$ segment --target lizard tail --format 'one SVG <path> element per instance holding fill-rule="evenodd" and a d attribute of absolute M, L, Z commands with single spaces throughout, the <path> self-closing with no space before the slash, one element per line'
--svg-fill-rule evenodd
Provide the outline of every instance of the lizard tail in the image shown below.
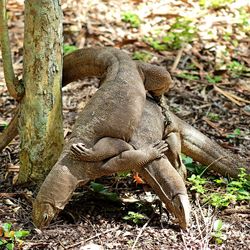
<path fill-rule="evenodd" d="M 245 168 L 248 174 L 250 174 L 250 163 L 236 155 L 226 150 L 203 134 L 199 131 L 185 122 L 173 115 L 174 120 L 176 120 L 175 124 L 178 124 L 179 129 L 181 136 L 182 143 L 182 147 L 181 151 L 185 154 L 191 157 L 195 160 L 215 171 L 225 176 L 228 175 L 233 177 L 237 177 L 239 173 L 239 168 Z"/>

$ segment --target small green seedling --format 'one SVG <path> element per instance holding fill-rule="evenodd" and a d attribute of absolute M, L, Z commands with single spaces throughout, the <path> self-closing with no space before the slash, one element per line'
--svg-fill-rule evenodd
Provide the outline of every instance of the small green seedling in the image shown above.
<path fill-rule="evenodd" d="M 76 46 L 70 45 L 65 44 L 64 46 L 63 44 L 63 51 L 64 55 L 68 54 L 78 49 Z"/>
<path fill-rule="evenodd" d="M 230 139 L 231 138 L 235 138 L 239 136 L 241 136 L 241 130 L 238 128 L 236 128 L 233 132 L 232 134 L 228 134 L 226 137 Z"/>
<path fill-rule="evenodd" d="M 126 12 L 122 13 L 122 21 L 123 21 L 130 24 L 132 26 L 130 27 L 137 28 L 140 26 L 141 22 L 141 21 L 138 15 L 128 11 L 129 12 Z"/>
<path fill-rule="evenodd" d="M 136 212 L 130 211 L 129 210 L 128 215 L 124 216 L 123 219 L 126 220 L 131 221 L 135 224 L 142 224 L 143 222 L 146 218 L 146 216 L 142 214 Z"/>
<path fill-rule="evenodd" d="M 29 231 L 23 230 L 19 230 L 17 231 L 11 230 L 12 224 L 10 223 L 5 223 L 1 226 L 0 227 L 0 250 L 3 247 L 8 250 L 12 250 L 16 247 L 18 247 L 20 250 L 23 243 L 23 240 L 20 239 L 23 238 L 29 235 L 30 233 Z"/>
<path fill-rule="evenodd" d="M 250 199 L 250 184 L 249 175 L 247 175 L 245 168 L 241 168 L 238 177 L 240 178 L 230 180 L 219 178 L 221 179 L 215 179 L 214 181 L 217 185 L 221 185 L 226 186 L 225 191 L 218 193 L 213 193 L 206 196 L 205 201 L 207 201 L 213 206 L 217 208 L 219 208 L 228 207 L 231 203 L 235 203 L 238 201 L 244 201 L 242 200 L 249 201 Z"/>
<path fill-rule="evenodd" d="M 176 50 L 181 48 L 185 44 L 191 43 L 196 38 L 197 34 L 197 29 L 193 21 L 187 18 L 176 18 L 175 23 L 172 24 L 170 28 L 164 35 L 159 37 L 158 30 L 153 33 L 158 37 L 145 37 L 144 40 L 152 47 L 156 50 L 161 51 L 169 49 L 170 50 Z"/>
<path fill-rule="evenodd" d="M 207 116 L 211 121 L 216 122 L 220 120 L 221 118 L 219 115 L 212 112 L 209 112 L 207 115 Z"/>
<path fill-rule="evenodd" d="M 236 78 L 241 76 L 244 72 L 249 72 L 250 70 L 250 69 L 245 66 L 245 65 L 240 63 L 240 62 L 233 60 L 235 61 L 233 61 L 227 65 L 227 68 L 230 72 L 232 76 Z"/>
<path fill-rule="evenodd" d="M 220 194 L 222 193 L 211 193 L 208 197 L 209 204 L 210 204 L 214 207 L 219 208 L 228 207 L 230 203 L 235 203 L 237 199 L 235 195 L 234 194 L 226 193 Z"/>
<path fill-rule="evenodd" d="M 223 224 L 222 220 L 219 219 L 215 221 L 213 226 L 213 230 L 211 234 L 212 237 L 216 243 L 220 245 L 221 243 L 222 245 L 223 241 L 225 241 L 227 237 L 225 236 L 227 235 L 223 235 L 222 228 L 223 230 Z"/>
<path fill-rule="evenodd" d="M 208 82 L 213 84 L 218 83 L 222 81 L 222 77 L 220 76 L 218 76 L 206 75 L 206 78 Z"/>

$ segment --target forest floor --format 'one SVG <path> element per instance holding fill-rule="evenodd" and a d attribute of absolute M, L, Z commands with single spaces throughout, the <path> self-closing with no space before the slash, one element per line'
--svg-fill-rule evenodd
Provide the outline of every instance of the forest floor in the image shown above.
<path fill-rule="evenodd" d="M 182 0 L 172 1 L 168 0 L 156 1 L 134 0 L 84 1 L 62 0 L 62 6 L 64 14 L 64 31 L 65 51 L 72 50 L 71 44 L 78 48 L 94 46 L 110 46 L 122 49 L 135 58 L 166 67 L 171 72 L 175 84 L 167 94 L 168 104 L 176 114 L 225 148 L 250 160 L 250 10 L 249 1 L 216 0 L 206 1 Z M 245 187 L 242 201 L 235 201 L 227 186 L 232 180 L 220 177 L 219 174 L 206 172 L 201 176 L 202 168 L 188 157 L 182 156 L 190 175 L 200 176 L 205 180 L 206 184 L 199 183 L 205 193 L 193 188 L 192 179 L 186 182 L 192 205 L 191 224 L 189 230 L 185 232 L 179 229 L 172 218 L 164 212 L 161 219 L 159 208 L 149 201 L 153 197 L 147 185 L 136 185 L 130 173 L 102 178 L 85 187 L 76 191 L 69 204 L 49 228 L 42 231 L 34 228 L 31 219 L 31 198 L 37 191 L 34 187 L 24 188 L 13 185 L 17 178 L 19 163 L 19 139 L 17 138 L 0 153 L 0 224 L 11 223 L 13 231 L 26 230 L 30 233 L 16 249 L 250 249 L 250 221 L 249 190 Z M 97 78 L 70 84 L 63 91 L 63 106 L 65 135 L 70 134 L 72 126 L 79 112 L 96 90 Z M 14 61 L 15 72 L 22 78 L 24 11 L 23 1 L 8 0 L 8 5 L 10 38 Z M 5 128 L 12 116 L 17 103 L 9 96 L 4 80 L 1 56 L 0 58 L 0 129 Z M 215 205 L 203 200 L 211 194 L 221 194 Z M 3 237 L 0 226 L 0 241 L 7 240 L 11 243 L 11 237 Z M 96 192 L 96 186 L 102 189 L 101 193 Z"/>

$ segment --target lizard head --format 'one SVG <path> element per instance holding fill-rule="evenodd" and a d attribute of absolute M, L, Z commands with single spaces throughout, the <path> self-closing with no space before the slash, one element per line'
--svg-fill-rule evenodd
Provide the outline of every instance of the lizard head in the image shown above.
<path fill-rule="evenodd" d="M 48 202 L 43 202 L 36 199 L 33 203 L 32 218 L 34 224 L 37 228 L 41 229 L 48 226 L 54 217 L 59 213 L 59 209 L 58 209 L 54 206 Z"/>
<path fill-rule="evenodd" d="M 172 201 L 172 204 L 174 208 L 174 215 L 176 216 L 180 226 L 182 229 L 186 230 L 189 224 L 190 214 L 191 207 L 189 201 L 188 196 L 185 194 L 179 194 L 175 196 Z"/>
<path fill-rule="evenodd" d="M 152 96 L 157 97 L 162 95 L 168 91 L 173 84 L 173 81 L 168 71 L 161 67 L 157 67 L 157 68 L 154 73 L 154 74 L 147 76 L 144 83 L 145 87 L 149 92 Z"/>

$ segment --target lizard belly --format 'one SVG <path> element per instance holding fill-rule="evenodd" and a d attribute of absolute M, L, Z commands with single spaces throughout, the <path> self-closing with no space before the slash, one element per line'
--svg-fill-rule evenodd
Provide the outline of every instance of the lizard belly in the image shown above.
<path fill-rule="evenodd" d="M 147 99 L 145 103 L 145 107 L 142 115 L 141 120 L 138 126 L 134 132 L 131 139 L 131 144 L 137 148 L 139 148 L 154 142 L 158 140 L 162 140 L 163 133 L 164 129 L 164 118 L 162 114 L 161 110 L 159 107 L 153 100 Z"/>

